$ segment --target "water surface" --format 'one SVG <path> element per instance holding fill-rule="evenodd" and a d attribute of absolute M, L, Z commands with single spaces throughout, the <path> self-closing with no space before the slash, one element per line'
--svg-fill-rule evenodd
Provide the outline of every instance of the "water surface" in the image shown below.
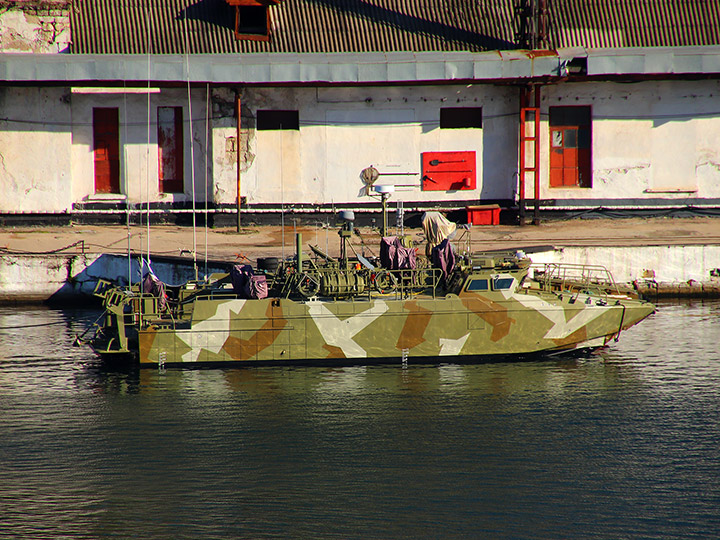
<path fill-rule="evenodd" d="M 7 538 L 527 538 L 713 538 L 720 534 L 720 302 L 661 304 L 659 312 L 601 352 L 584 359 L 469 365 L 291 368 L 106 371 L 87 349 L 72 348 L 72 340 L 98 313 L 0 307 L 0 537 Z"/>

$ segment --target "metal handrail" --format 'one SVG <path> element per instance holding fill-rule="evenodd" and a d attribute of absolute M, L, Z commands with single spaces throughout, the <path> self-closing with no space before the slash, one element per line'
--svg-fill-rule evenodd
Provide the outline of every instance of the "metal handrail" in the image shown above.
<path fill-rule="evenodd" d="M 531 267 L 534 279 L 542 284 L 544 289 L 549 290 L 560 288 L 561 289 L 594 290 L 602 294 L 614 293 L 620 295 L 620 291 L 610 271 L 602 265 L 595 265 L 564 263 L 533 263 Z"/>
<path fill-rule="evenodd" d="M 403 298 L 430 289 L 434 298 L 443 277 L 441 269 L 430 267 L 425 268 L 405 269 L 395 269 L 391 270 L 379 269 L 376 274 L 386 273 L 392 276 L 396 284 L 387 294 L 393 293 Z"/>

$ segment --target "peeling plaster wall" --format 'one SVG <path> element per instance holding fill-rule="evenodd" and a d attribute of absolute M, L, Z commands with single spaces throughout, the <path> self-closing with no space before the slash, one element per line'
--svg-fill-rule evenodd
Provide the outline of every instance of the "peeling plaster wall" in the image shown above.
<path fill-rule="evenodd" d="M 28 88 L 0 87 L 0 160 L 0 211 L 9 213 L 18 212 L 64 212 L 71 208 L 72 175 L 70 158 L 72 141 L 70 129 L 71 121 L 70 88 Z"/>
<path fill-rule="evenodd" d="M 236 108 L 236 91 L 226 88 L 217 88 L 212 90 L 211 102 L 212 134 L 212 156 L 211 165 L 214 184 L 211 200 L 217 203 L 235 203 L 237 191 L 237 154 L 238 150 Z M 247 154 L 247 137 L 243 136 L 240 145 L 244 154 L 243 163 L 252 165 L 252 157 Z M 243 175 L 247 169 L 247 165 L 240 171 Z M 243 118 L 243 124 L 247 125 L 248 119 Z"/>
<path fill-rule="evenodd" d="M 128 199 L 133 204 L 146 202 L 149 196 L 151 202 L 188 202 L 192 200 L 192 186 L 190 142 L 190 115 L 186 89 L 171 89 L 151 94 L 150 126 L 148 131 L 147 93 L 125 93 L 116 89 L 107 93 L 85 93 L 86 89 L 0 87 L 0 212 L 71 212 L 74 203 Z M 178 106 L 183 108 L 184 175 L 184 193 L 158 193 L 157 106 Z M 95 194 L 93 142 L 93 107 L 117 107 L 119 115 L 120 175 L 120 195 Z M 205 202 L 206 184 L 212 199 L 212 164 L 209 159 L 205 168 L 205 108 L 206 98 L 204 89 L 193 90 L 192 122 L 196 202 Z"/>
<path fill-rule="evenodd" d="M 555 199 L 613 199 L 620 198 L 643 199 L 661 198 L 681 201 L 689 197 L 720 198 L 720 81 L 650 81 L 631 83 L 576 83 L 543 87 L 541 140 L 542 198 Z M 590 105 L 592 109 L 592 188 L 550 188 L 548 177 L 549 157 L 548 116 L 549 106 Z"/>
<path fill-rule="evenodd" d="M 242 132 L 238 143 L 236 129 L 236 91 L 233 86 L 212 89 L 207 167 L 205 150 L 206 88 L 192 88 L 193 137 L 196 202 L 204 202 L 206 170 L 209 200 L 221 204 L 235 204 L 237 185 L 237 154 L 241 153 L 241 192 L 249 204 L 311 203 L 322 204 L 371 202 L 358 175 L 371 164 L 384 174 L 376 184 L 406 184 L 392 195 L 392 201 L 413 201 L 514 199 L 517 182 L 518 95 L 515 87 L 486 85 L 338 88 L 242 88 Z M 720 199 L 720 81 L 649 81 L 626 84 L 608 82 L 563 84 L 543 87 L 541 138 L 541 198 L 570 201 L 655 200 Z M 145 90 L 6 87 L 0 89 L 0 212 L 70 212 L 73 204 L 114 198 L 95 195 L 94 179 L 92 107 L 118 107 L 120 120 L 121 192 L 132 203 L 153 202 L 186 202 L 191 200 L 190 122 L 186 88 L 154 89 L 150 96 L 151 109 L 148 147 L 148 102 Z M 553 105 L 591 105 L 593 120 L 592 148 L 593 188 L 550 188 L 548 176 L 549 141 L 548 110 Z M 185 192 L 181 194 L 158 193 L 157 106 L 183 107 Z M 451 192 L 420 190 L 421 153 L 431 151 L 461 151 L 474 150 L 477 155 L 477 189 Z M 439 129 L 440 107 L 483 107 L 483 129 Z M 258 109 L 299 110 L 300 130 L 257 131 L 255 120 Z"/>
<path fill-rule="evenodd" d="M 617 284 L 631 284 L 635 281 L 645 281 L 650 274 L 657 283 L 671 284 L 686 283 L 690 281 L 701 283 L 710 283 L 714 281 L 710 272 L 718 268 L 720 259 L 720 245 L 689 245 L 683 246 L 583 247 L 566 247 L 544 252 L 533 253 L 531 256 L 533 263 L 556 263 L 580 265 L 597 265 L 599 260 L 610 271 Z"/>
<path fill-rule="evenodd" d="M 150 93 L 150 114 L 148 118 L 148 93 L 140 89 L 135 93 L 125 93 L 120 89 L 105 93 L 89 93 L 84 89 L 75 89 L 73 96 L 72 156 L 73 174 L 72 197 L 73 202 L 90 202 L 117 199 L 117 195 L 95 194 L 93 143 L 93 107 L 118 107 L 120 156 L 120 184 L 121 198 L 127 197 L 130 203 L 137 204 L 149 201 L 167 203 L 192 201 L 192 187 L 190 141 L 190 111 L 188 105 L 187 89 L 163 89 L 156 93 Z M 158 178 L 157 108 L 162 106 L 182 107 L 184 155 L 184 193 L 160 193 Z M 212 185 L 211 168 L 211 162 L 205 169 L 206 109 L 205 89 L 193 89 L 192 112 L 192 123 L 196 202 L 205 201 L 205 181 Z"/>
<path fill-rule="evenodd" d="M 360 178 L 361 171 L 371 165 L 383 173 L 404 173 L 382 177 L 376 183 L 410 184 L 393 194 L 393 201 L 434 201 L 441 197 L 458 200 L 511 199 L 514 193 L 517 156 L 517 94 L 515 90 L 496 86 L 460 86 L 352 88 L 246 88 L 241 92 L 243 129 L 239 146 L 242 153 L 242 193 L 249 203 L 312 203 L 321 204 L 370 202 Z M 477 151 L 477 189 L 451 192 L 420 191 L 421 153 L 431 151 L 471 151 Z M 214 129 L 215 154 L 213 158 L 216 202 L 231 203 L 235 201 L 235 156 L 236 147 L 227 141 L 235 137 L 235 126 L 228 124 Z M 483 107 L 483 129 L 439 129 L 440 107 Z M 299 110 L 300 130 L 256 131 L 255 126 L 256 112 L 261 109 Z M 214 99 L 214 114 L 221 106 L 216 95 Z"/>
<path fill-rule="evenodd" d="M 13 8 L 3 11 L 0 6 L 0 51 L 20 53 L 58 53 L 67 52 L 71 41 L 69 12 L 65 2 L 60 2 L 54 9 L 52 5 L 35 8 L 28 4 L 21 9 Z"/>

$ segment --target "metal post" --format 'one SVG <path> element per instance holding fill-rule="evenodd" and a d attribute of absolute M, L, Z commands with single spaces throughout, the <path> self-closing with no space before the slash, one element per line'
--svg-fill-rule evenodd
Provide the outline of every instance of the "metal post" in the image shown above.
<path fill-rule="evenodd" d="M 296 250 L 297 274 L 301 274 L 303 269 L 302 244 L 302 233 L 296 233 Z"/>
<path fill-rule="evenodd" d="M 382 208 L 383 220 L 382 233 L 382 237 L 387 237 L 387 203 L 388 193 L 381 193 Z"/>
<path fill-rule="evenodd" d="M 237 187 L 237 200 L 236 204 L 237 210 L 237 221 L 236 228 L 239 233 L 241 229 L 241 166 L 242 162 L 241 145 L 241 98 L 239 92 L 237 95 L 237 121 L 236 144 L 236 150 L 237 158 L 236 156 L 237 174 L 236 179 Z"/>

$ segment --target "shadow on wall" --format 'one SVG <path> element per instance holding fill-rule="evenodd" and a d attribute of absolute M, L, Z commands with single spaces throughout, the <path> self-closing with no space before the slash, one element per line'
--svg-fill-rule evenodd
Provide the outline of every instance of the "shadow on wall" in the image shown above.
<path fill-rule="evenodd" d="M 66 261 L 67 275 L 64 281 L 57 281 L 58 288 L 48 296 L 47 302 L 54 304 L 66 304 L 79 301 L 90 301 L 93 297 L 93 292 L 99 279 L 104 279 L 121 286 L 139 283 L 147 271 L 145 264 L 141 273 L 142 256 L 133 255 L 129 266 L 127 256 L 121 255 L 103 254 L 94 259 L 84 256 L 68 256 Z M 152 260 L 152 270 L 159 279 L 169 285 L 177 285 L 196 278 L 192 260 L 168 257 L 157 257 Z M 228 272 L 233 263 L 225 263 L 214 261 L 208 263 L 207 274 Z M 201 280 L 205 274 L 204 262 L 198 262 L 198 273 Z M 33 282 L 42 284 L 42 270 L 38 267 L 38 274 Z M 28 298 L 34 291 L 28 290 Z"/>

